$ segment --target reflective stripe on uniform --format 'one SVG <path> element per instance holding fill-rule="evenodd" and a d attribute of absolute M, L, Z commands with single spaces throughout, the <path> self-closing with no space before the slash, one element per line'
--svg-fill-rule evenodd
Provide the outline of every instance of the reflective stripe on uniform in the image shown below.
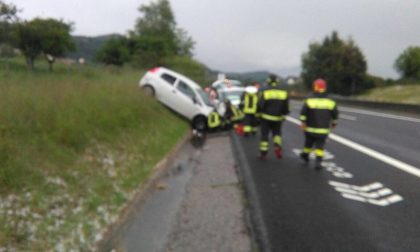
<path fill-rule="evenodd" d="M 330 130 L 329 128 L 316 128 L 306 127 L 305 130 L 306 132 L 318 134 L 329 134 Z"/>
<path fill-rule="evenodd" d="M 277 135 L 273 137 L 273 141 L 275 145 L 276 144 L 280 146 L 281 146 L 282 140 L 281 136 Z"/>
<path fill-rule="evenodd" d="M 320 149 L 316 149 L 315 151 L 315 155 L 318 157 L 323 157 L 324 155 L 324 150 Z"/>
<path fill-rule="evenodd" d="M 258 98 L 257 94 L 245 94 L 244 105 L 244 107 L 243 112 L 247 114 L 255 114 L 257 110 L 257 106 Z"/>
<path fill-rule="evenodd" d="M 266 114 L 262 114 L 261 117 L 266 120 L 273 121 L 280 121 L 284 120 L 284 116 L 275 116 Z"/>
<path fill-rule="evenodd" d="M 233 121 L 237 121 L 242 119 L 244 115 L 243 115 L 242 111 L 237 108 L 236 106 L 232 105 L 231 106 L 231 110 L 232 108 L 233 115 L 231 119 Z"/>
<path fill-rule="evenodd" d="M 307 106 L 311 109 L 324 109 L 333 110 L 336 105 L 335 101 L 332 100 L 328 98 L 308 98 L 306 101 Z"/>
<path fill-rule="evenodd" d="M 251 133 L 252 131 L 252 127 L 248 125 L 244 126 L 244 132 L 247 133 Z"/>
<path fill-rule="evenodd" d="M 274 89 L 270 89 L 263 92 L 263 93 L 264 100 L 286 100 L 287 98 L 287 92 L 283 90 Z"/>
<path fill-rule="evenodd" d="M 263 151 L 268 151 L 269 143 L 266 141 L 261 141 L 260 144 L 260 150 Z"/>
<path fill-rule="evenodd" d="M 211 128 L 215 128 L 220 126 L 220 118 L 218 113 L 213 111 L 213 112 L 210 113 L 208 119 L 208 127 Z"/>
<path fill-rule="evenodd" d="M 312 150 L 313 149 L 309 148 L 304 147 L 303 152 L 307 154 L 309 154 Z"/>
<path fill-rule="evenodd" d="M 305 115 L 301 115 L 300 118 L 301 121 L 306 121 L 307 117 Z"/>

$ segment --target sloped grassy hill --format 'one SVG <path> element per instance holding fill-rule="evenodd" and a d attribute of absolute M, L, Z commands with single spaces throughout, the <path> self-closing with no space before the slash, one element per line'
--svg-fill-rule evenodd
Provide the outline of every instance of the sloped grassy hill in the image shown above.
<path fill-rule="evenodd" d="M 0 251 L 48 251 L 53 250 L 68 251 L 72 248 L 84 251 L 91 251 L 93 242 L 100 238 L 99 234 L 101 229 L 116 218 L 117 211 L 131 196 L 134 190 L 147 178 L 155 164 L 181 139 L 188 129 L 188 123 L 173 114 L 154 100 L 144 96 L 136 85 L 142 71 L 123 69 L 57 65 L 53 74 L 41 70 L 47 67 L 38 63 L 38 72 L 30 73 L 26 72 L 23 62 L 12 62 L 12 72 L 6 73 L 0 70 Z"/>

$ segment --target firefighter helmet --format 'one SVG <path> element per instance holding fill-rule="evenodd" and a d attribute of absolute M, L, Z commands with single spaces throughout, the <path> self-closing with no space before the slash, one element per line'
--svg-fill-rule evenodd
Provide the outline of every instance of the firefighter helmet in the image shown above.
<path fill-rule="evenodd" d="M 327 84 L 325 80 L 320 78 L 318 79 L 316 79 L 313 83 L 313 91 L 317 93 L 323 93 L 325 92 L 327 88 Z"/>

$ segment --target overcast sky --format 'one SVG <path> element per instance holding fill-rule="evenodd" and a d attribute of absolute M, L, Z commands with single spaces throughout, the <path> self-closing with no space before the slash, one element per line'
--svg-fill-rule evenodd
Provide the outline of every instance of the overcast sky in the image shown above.
<path fill-rule="evenodd" d="M 415 0 L 170 0 L 179 27 L 186 29 L 196 42 L 195 57 L 213 69 L 228 71 L 244 71 L 267 70 L 282 74 L 298 74 L 300 70 L 301 56 L 307 50 L 310 42 L 319 41 L 336 29 L 342 38 L 352 37 L 362 50 L 367 59 L 369 72 L 384 77 L 397 77 L 393 64 L 398 55 L 409 46 L 416 45 L 420 46 L 420 0 Z M 19 15 L 24 19 L 30 19 L 37 16 L 60 18 L 74 23 L 74 35 L 102 35 L 112 33 L 125 33 L 134 27 L 135 19 L 140 16 L 137 8 L 142 4 L 149 4 L 148 0 L 5 0 L 13 3 L 23 10 Z"/>

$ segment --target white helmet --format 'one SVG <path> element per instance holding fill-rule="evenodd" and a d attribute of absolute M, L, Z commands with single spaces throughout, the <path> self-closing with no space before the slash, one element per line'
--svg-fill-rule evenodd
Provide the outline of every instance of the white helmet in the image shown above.
<path fill-rule="evenodd" d="M 255 86 L 248 86 L 245 88 L 245 92 L 248 93 L 253 94 L 257 93 L 258 90 L 257 89 Z"/>

